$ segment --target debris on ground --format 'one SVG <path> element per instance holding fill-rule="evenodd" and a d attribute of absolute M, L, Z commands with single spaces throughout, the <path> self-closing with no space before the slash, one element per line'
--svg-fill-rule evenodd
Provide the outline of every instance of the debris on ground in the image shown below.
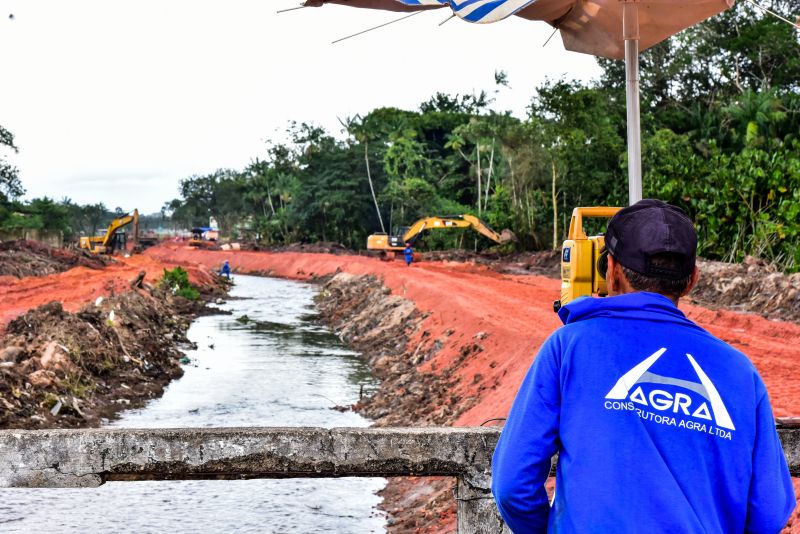
<path fill-rule="evenodd" d="M 15 240 L 11 241 L 0 242 L 0 276 L 13 276 L 17 278 L 22 278 L 28 276 L 43 276 L 66 271 L 77 266 L 82 266 L 94 269 L 101 269 L 113 262 L 111 258 L 102 255 L 92 254 L 84 250 L 78 249 L 54 248 L 38 242 L 25 240 Z"/>
<path fill-rule="evenodd" d="M 697 261 L 700 274 L 697 286 L 689 295 L 689 301 L 713 309 L 726 309 L 737 311 L 756 313 L 769 318 L 785 321 L 800 322 L 800 273 L 786 275 L 774 266 L 762 260 L 748 256 L 741 264 L 734 264 L 704 260 Z"/>
<path fill-rule="evenodd" d="M 40 428 L 96 426 L 122 409 L 143 404 L 146 400 L 159 396 L 169 381 L 183 374 L 178 360 L 183 356 L 178 347 L 191 345 L 186 337 L 191 315 L 203 306 L 202 301 L 192 302 L 160 290 L 143 290 L 98 299 L 86 305 L 76 313 L 66 312 L 58 300 L 44 304 L 14 319 L 7 325 L 0 349 L 0 428 Z"/>

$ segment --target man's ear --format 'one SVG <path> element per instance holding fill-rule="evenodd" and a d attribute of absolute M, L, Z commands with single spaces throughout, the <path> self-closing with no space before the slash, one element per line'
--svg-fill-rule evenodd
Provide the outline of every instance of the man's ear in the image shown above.
<path fill-rule="evenodd" d="M 612 295 L 619 293 L 619 267 L 616 261 L 610 253 L 607 257 L 608 263 L 606 277 L 607 291 Z"/>
<path fill-rule="evenodd" d="M 699 277 L 699 269 L 695 266 L 687 286 L 680 296 L 683 297 L 685 296 L 694 288 L 698 281 Z"/>

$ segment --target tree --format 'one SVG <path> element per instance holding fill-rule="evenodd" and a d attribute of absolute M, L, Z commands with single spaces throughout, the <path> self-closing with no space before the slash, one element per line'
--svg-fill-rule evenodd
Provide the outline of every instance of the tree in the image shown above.
<path fill-rule="evenodd" d="M 105 218 L 108 211 L 103 203 L 98 203 L 94 204 L 83 206 L 84 215 L 89 228 L 91 228 L 91 235 L 96 235 L 99 227 Z"/>
<path fill-rule="evenodd" d="M 15 199 L 23 195 L 25 191 L 19 178 L 17 168 L 8 162 L 6 156 L 0 151 L 0 194 L 6 200 L 11 199 Z M 5 149 L 17 153 L 18 149 L 14 143 L 14 137 L 12 133 L 0 125 L 0 150 Z"/>

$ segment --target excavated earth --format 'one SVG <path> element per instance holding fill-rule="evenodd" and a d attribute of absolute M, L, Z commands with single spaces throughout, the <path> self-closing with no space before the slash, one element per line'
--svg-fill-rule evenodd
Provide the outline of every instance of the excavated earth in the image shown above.
<path fill-rule="evenodd" d="M 101 269 L 110 264 L 113 260 L 107 257 L 92 254 L 79 249 L 71 249 L 55 248 L 32 241 L 20 240 L 0 242 L 0 278 L 8 276 L 19 278 L 31 276 L 40 276 L 63 272 L 79 265 L 93 269 Z"/>
<path fill-rule="evenodd" d="M 133 291 L 102 300 L 99 305 L 89 304 L 76 313 L 66 312 L 58 300 L 42 305 L 13 320 L 8 324 L 0 353 L 2 381 L 0 385 L 0 397 L 4 406 L 0 419 L 0 428 L 42 428 L 82 426 L 97 426 L 102 418 L 107 418 L 120 409 L 138 405 L 150 398 L 160 395 L 166 382 L 182 375 L 179 359 L 182 355 L 176 344 L 189 342 L 184 335 L 188 327 L 188 319 L 177 319 L 179 308 L 193 308 L 188 301 L 180 303 L 165 292 L 155 293 Z"/>
<path fill-rule="evenodd" d="M 325 319 L 349 344 L 363 353 L 383 383 L 377 393 L 354 407 L 375 419 L 377 425 L 477 425 L 506 416 L 520 383 L 540 345 L 560 323 L 551 306 L 559 292 L 558 253 L 522 254 L 510 258 L 496 259 L 461 253 L 426 254 L 426 259 L 444 258 L 406 266 L 401 262 L 382 262 L 373 258 L 352 255 L 237 251 L 218 252 L 193 250 L 176 244 L 147 250 L 149 257 L 190 266 L 215 267 L 228 259 L 235 272 L 276 276 L 302 280 L 326 280 L 317 303 Z M 740 266 L 701 262 L 701 285 L 680 307 L 689 318 L 750 356 L 768 387 L 776 417 L 800 415 L 800 382 L 792 379 L 800 368 L 800 327 L 797 323 L 798 275 L 786 276 L 752 259 Z M 384 506 L 390 514 L 390 532 L 455 532 L 452 481 L 424 479 L 393 479 L 384 493 Z M 800 532 L 800 522 L 795 515 L 787 532 Z"/>
<path fill-rule="evenodd" d="M 26 258 L 14 273 L 28 273 L 22 278 L 0 277 L 0 428 L 44 428 L 96 426 L 122 409 L 142 405 L 146 400 L 160 395 L 168 382 L 182 374 L 180 347 L 189 345 L 185 335 L 192 317 L 203 311 L 203 301 L 188 301 L 156 286 L 162 272 L 173 265 L 138 256 L 113 260 L 86 256 L 23 242 L 3 243 L 4 258 Z M 189 268 L 190 279 L 208 298 L 225 293 L 210 274 Z"/>

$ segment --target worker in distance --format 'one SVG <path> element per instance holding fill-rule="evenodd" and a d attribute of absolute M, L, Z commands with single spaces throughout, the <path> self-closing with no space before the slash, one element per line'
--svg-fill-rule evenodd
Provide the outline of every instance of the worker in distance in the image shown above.
<path fill-rule="evenodd" d="M 678 300 L 690 291 L 698 279 L 696 260 L 697 234 L 691 221 L 681 209 L 657 200 L 644 200 L 619 211 L 610 221 L 605 235 L 607 298 L 579 297 L 558 310 L 564 325 L 544 342 L 520 388 L 494 454 L 492 490 L 501 515 L 513 532 L 660 533 L 779 533 L 797 504 L 764 382 L 746 356 L 693 323 L 677 307 Z M 553 454 L 559 453 L 554 499 L 551 507 L 544 487 Z"/>

